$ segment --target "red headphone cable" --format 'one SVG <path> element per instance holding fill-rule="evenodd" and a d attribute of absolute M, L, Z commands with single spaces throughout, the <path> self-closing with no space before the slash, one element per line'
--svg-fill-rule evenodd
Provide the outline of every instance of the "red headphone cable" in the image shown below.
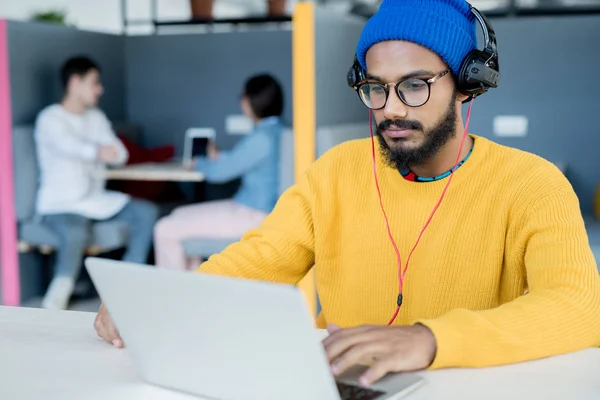
<path fill-rule="evenodd" d="M 460 161 L 460 157 L 467 134 L 470 120 L 473 101 L 471 101 L 468 110 L 464 133 L 461 142 L 460 148 L 452 171 L 439 199 L 434 207 L 425 224 L 420 232 L 416 241 L 408 256 L 404 270 L 402 270 L 402 265 L 400 252 L 394 239 L 392 234 L 388 217 L 383 205 L 382 197 L 377 174 L 375 146 L 373 132 L 372 113 L 369 111 L 370 132 L 372 155 L 373 169 L 380 207 L 384 217 L 388 235 L 396 254 L 398 266 L 398 279 L 399 289 L 397 301 L 397 307 L 393 316 L 387 325 L 389 326 L 393 324 L 401 308 L 403 295 L 403 286 L 410 259 L 421 238 L 443 200 L 453 177 L 453 175 Z"/>

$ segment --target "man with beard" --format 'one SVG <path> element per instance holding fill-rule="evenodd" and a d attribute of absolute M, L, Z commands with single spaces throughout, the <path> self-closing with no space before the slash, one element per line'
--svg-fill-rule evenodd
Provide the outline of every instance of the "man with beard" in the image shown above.
<path fill-rule="evenodd" d="M 363 29 L 355 56 L 367 75 L 355 87 L 376 121 L 378 142 L 365 139 L 341 144 L 320 158 L 293 188 L 286 192 L 260 228 L 248 232 L 242 240 L 209 259 L 198 272 L 293 284 L 299 282 L 313 266 L 316 270 L 316 284 L 322 308 L 316 324 L 329 329 L 331 335 L 323 342 L 335 375 L 357 364 L 372 364 L 362 377 L 363 384 L 372 383 L 389 372 L 450 367 L 482 367 L 525 361 L 600 345 L 600 279 L 587 237 L 577 198 L 567 179 L 552 164 L 532 154 L 499 145 L 485 138 L 466 132 L 460 110 L 467 97 L 456 84 L 462 61 L 476 46 L 475 19 L 465 0 L 385 0 Z M 118 346 L 123 345 L 106 309 L 102 307 L 95 322 L 99 335 Z"/>

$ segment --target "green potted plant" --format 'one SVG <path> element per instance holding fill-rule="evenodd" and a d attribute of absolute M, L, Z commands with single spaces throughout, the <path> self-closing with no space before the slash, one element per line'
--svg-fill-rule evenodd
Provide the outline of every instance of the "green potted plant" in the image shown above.
<path fill-rule="evenodd" d="M 47 11 L 34 13 L 32 16 L 32 20 L 35 21 L 50 23 L 62 25 L 67 25 L 66 20 L 66 12 L 63 10 L 49 10 Z"/>

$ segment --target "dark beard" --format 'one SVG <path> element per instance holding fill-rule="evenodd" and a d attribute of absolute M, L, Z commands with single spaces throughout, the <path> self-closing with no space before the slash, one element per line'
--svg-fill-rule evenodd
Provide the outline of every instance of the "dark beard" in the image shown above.
<path fill-rule="evenodd" d="M 383 136 L 382 132 L 391 126 L 395 126 L 399 128 L 412 129 L 424 131 L 420 122 L 404 120 L 386 120 L 381 122 L 377 128 L 377 136 L 381 146 L 380 151 L 389 166 L 400 171 L 405 171 L 409 170 L 411 166 L 419 166 L 423 165 L 433 158 L 448 141 L 456 135 L 455 128 L 457 119 L 455 102 L 458 95 L 455 93 L 445 114 L 435 127 L 425 133 L 425 141 L 420 147 L 412 149 L 406 149 L 399 147 L 390 148 Z M 395 139 L 399 141 L 405 139 Z"/>

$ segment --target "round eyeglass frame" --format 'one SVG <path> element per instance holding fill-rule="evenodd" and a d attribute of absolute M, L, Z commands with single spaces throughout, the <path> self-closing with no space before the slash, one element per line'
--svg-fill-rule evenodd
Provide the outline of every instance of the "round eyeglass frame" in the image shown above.
<path fill-rule="evenodd" d="M 375 81 L 368 79 L 363 80 L 357 83 L 354 88 L 362 103 L 368 108 L 372 110 L 379 110 L 384 108 L 388 101 L 390 91 L 389 86 L 391 85 L 395 87 L 395 92 L 399 99 L 406 105 L 410 107 L 420 107 L 427 103 L 430 98 L 431 92 L 431 85 L 452 71 L 447 69 L 433 77 L 428 79 L 412 78 L 405 79 L 396 83 L 384 83 Z M 421 104 L 409 104 L 401 94 L 398 89 L 401 84 L 412 79 L 412 80 L 416 79 L 420 80 L 426 84 L 428 92 L 427 97 Z M 386 94 L 384 104 L 380 107 L 371 107 L 365 103 L 365 101 L 361 95 L 360 88 L 367 84 L 376 84 L 382 86 Z"/>

